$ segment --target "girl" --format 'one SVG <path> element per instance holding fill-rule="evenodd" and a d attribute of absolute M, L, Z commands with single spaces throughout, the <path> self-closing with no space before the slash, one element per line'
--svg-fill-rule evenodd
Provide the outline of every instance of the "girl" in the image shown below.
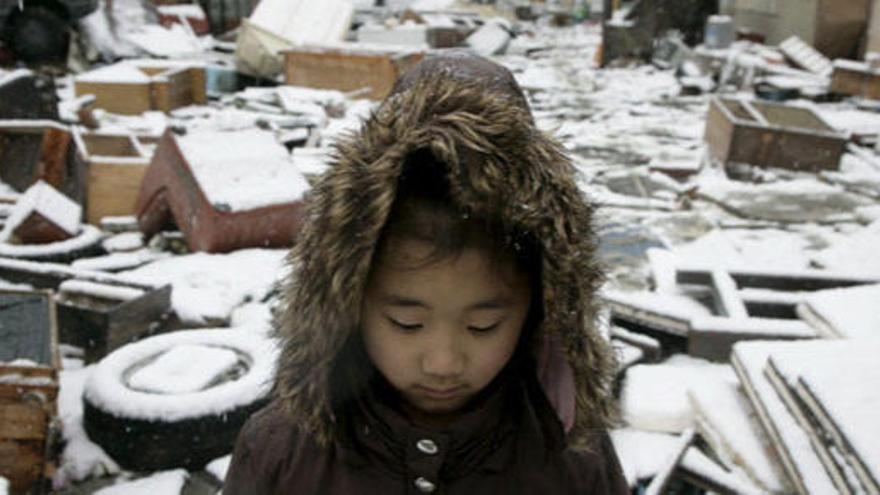
<path fill-rule="evenodd" d="M 292 269 L 276 329 L 282 345 L 273 403 L 250 419 L 238 437 L 224 494 L 545 493 L 628 493 L 621 470 L 606 432 L 613 408 L 609 385 L 614 364 L 609 347 L 594 328 L 595 292 L 602 277 L 596 265 L 590 207 L 575 184 L 573 167 L 558 145 L 536 129 L 523 93 L 507 70 L 485 59 L 456 53 L 426 59 L 399 80 L 391 94 L 359 131 L 338 146 L 334 165 L 313 191 L 307 223 L 291 256 Z"/>

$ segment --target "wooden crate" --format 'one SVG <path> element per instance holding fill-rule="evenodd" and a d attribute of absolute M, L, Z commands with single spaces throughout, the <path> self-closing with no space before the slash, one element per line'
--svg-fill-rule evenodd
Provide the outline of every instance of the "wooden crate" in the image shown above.
<path fill-rule="evenodd" d="M 126 216 L 134 214 L 138 191 L 152 155 L 151 148 L 144 142 L 150 139 L 128 134 L 112 134 L 90 133 L 75 130 L 74 135 L 81 158 L 87 164 L 88 174 L 87 198 L 85 203 L 86 221 L 98 226 L 101 219 L 107 216 Z"/>
<path fill-rule="evenodd" d="M 741 163 L 765 167 L 776 167 L 800 171 L 815 172 L 822 170 L 837 170 L 848 140 L 848 136 L 835 130 L 814 112 L 807 108 L 771 103 L 728 98 L 712 97 L 705 132 L 711 158 L 725 164 Z"/>
<path fill-rule="evenodd" d="M 75 147 L 70 145 L 73 139 L 69 128 L 52 121 L 34 120 L 17 120 L 13 121 L 0 121 L 0 180 L 20 191 L 24 191 L 38 180 L 43 180 L 79 204 L 85 199 L 86 177 L 86 169 L 76 152 Z"/>
<path fill-rule="evenodd" d="M 424 52 L 410 48 L 376 47 L 354 44 L 350 45 L 314 46 L 299 47 L 283 51 L 285 84 L 323 89 L 333 89 L 347 92 L 362 90 L 368 91 L 365 96 L 379 101 L 389 94 L 398 77 L 423 58 Z"/>
<path fill-rule="evenodd" d="M 74 81 L 75 95 L 80 96 L 90 94 L 95 96 L 95 107 L 119 114 L 140 114 L 146 111 L 157 110 L 167 112 L 183 106 L 206 103 L 205 68 L 199 63 L 195 62 L 191 64 L 154 61 L 124 61 L 111 66 L 99 69 L 100 73 L 90 72 L 77 77 Z"/>
<path fill-rule="evenodd" d="M 50 291 L 15 291 L 1 290 L 0 298 L 0 341 L 4 342 L 0 350 L 0 475 L 9 480 L 12 494 L 44 489 L 54 469 L 54 461 L 51 457 L 54 440 L 57 435 L 57 407 L 59 358 L 58 352 L 55 308 Z M 37 364 L 24 366 L 3 364 L 15 359 L 27 359 Z M 3 325 L 3 319 L 14 321 L 15 325 Z"/>
<path fill-rule="evenodd" d="M 868 64 L 855 61 L 845 60 L 836 60 L 833 65 L 832 81 L 830 88 L 832 92 L 851 96 L 855 96 L 872 99 L 880 99 L 880 70 L 870 68 Z"/>

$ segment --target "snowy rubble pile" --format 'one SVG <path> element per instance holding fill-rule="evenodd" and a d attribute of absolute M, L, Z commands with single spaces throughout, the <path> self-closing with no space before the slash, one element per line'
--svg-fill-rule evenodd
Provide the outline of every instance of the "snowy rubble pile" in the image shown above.
<path fill-rule="evenodd" d="M 557 137 L 573 156 L 583 194 L 596 204 L 601 253 L 610 277 L 602 292 L 607 329 L 621 360 L 617 390 L 625 426 L 610 433 L 632 486 L 673 474 L 701 488 L 721 493 L 840 493 L 877 490 L 879 458 L 870 441 L 880 435 L 870 413 L 877 410 L 880 379 L 869 363 L 880 329 L 875 309 L 880 294 L 880 155 L 863 144 L 848 146 L 838 170 L 812 173 L 770 168 L 750 171 L 749 181 L 735 180 L 708 157 L 704 138 L 710 95 L 686 94 L 674 71 L 647 66 L 598 70 L 593 59 L 601 37 L 597 27 L 552 28 L 536 25 L 533 33 L 508 39 L 508 25 L 493 22 L 473 43 L 506 45 L 496 60 L 510 68 L 527 94 L 539 127 Z M 277 282 L 285 276 L 285 247 L 240 245 L 226 252 L 198 252 L 183 225 L 162 225 L 154 236 L 144 236 L 136 217 L 105 217 L 100 227 L 83 224 L 73 239 L 40 245 L 0 242 L 0 290 L 51 288 L 67 314 L 100 313 L 112 322 L 136 313 L 150 316 L 133 324 L 141 332 L 98 351 L 71 339 L 70 320 L 61 320 L 62 362 L 58 402 L 64 445 L 54 482 L 59 491 L 74 486 L 105 493 L 179 493 L 198 478 L 220 486 L 229 464 L 229 444 L 242 421 L 265 401 L 277 351 L 268 336 Z M 204 203 L 223 215 L 300 200 L 328 166 L 334 140 L 357 128 L 376 105 L 358 93 L 290 86 L 253 87 L 214 92 L 205 104 L 128 115 L 95 108 L 88 112 L 101 134 L 133 135 L 143 156 L 181 154 L 191 169 Z M 126 9 L 85 20 L 86 29 L 104 57 L 181 56 L 187 63 L 228 65 L 231 61 L 208 48 L 220 42 L 209 36 L 194 36 L 178 24 L 106 31 L 106 16 L 133 27 L 150 12 Z M 880 118 L 849 100 L 825 104 L 804 100 L 794 104 L 812 110 L 841 132 L 878 138 Z M 175 433 L 217 423 L 219 417 L 234 419 L 217 430 L 227 444 L 204 447 L 184 444 Z M 0 220 L 11 230 L 20 214 L 15 204 L 28 198 L 0 181 Z M 64 118 L 78 120 L 74 79 L 61 78 L 59 107 Z M 124 63 L 108 79 L 150 79 Z M 261 168 L 248 162 L 259 155 Z"/>

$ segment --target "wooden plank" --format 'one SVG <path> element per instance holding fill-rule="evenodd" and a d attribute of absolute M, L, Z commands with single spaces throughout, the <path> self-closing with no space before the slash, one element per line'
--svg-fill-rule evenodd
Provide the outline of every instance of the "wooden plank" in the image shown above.
<path fill-rule="evenodd" d="M 42 440 L 46 438 L 48 430 L 47 415 L 43 409 L 37 406 L 20 403 L 0 403 L 0 439 L 11 440 Z"/>
<path fill-rule="evenodd" d="M 146 84 L 127 83 L 123 84 L 82 82 L 76 80 L 74 84 L 76 97 L 92 93 L 96 98 L 94 105 L 98 108 L 102 108 L 110 112 L 122 114 L 136 115 L 151 110 L 150 85 Z"/>
<path fill-rule="evenodd" d="M 45 442 L 39 441 L 12 441 L 0 440 L 0 474 L 8 479 L 10 483 L 11 493 L 25 493 L 33 487 L 43 476 L 46 465 L 45 458 Z"/>
<path fill-rule="evenodd" d="M 89 180 L 87 206 L 87 222 L 99 226 L 101 218 L 108 216 L 121 216 L 134 215 L 136 211 L 136 205 L 141 183 L 148 167 L 149 163 L 137 164 L 121 164 L 98 162 L 92 162 L 89 166 Z"/>
<path fill-rule="evenodd" d="M 284 64 L 285 84 L 325 89 L 334 89 L 346 92 L 369 88 L 368 98 L 382 100 L 390 91 L 398 76 L 424 56 L 420 53 L 401 58 L 393 53 L 374 53 L 347 51 L 343 49 L 326 49 L 305 48 L 286 50 Z"/>

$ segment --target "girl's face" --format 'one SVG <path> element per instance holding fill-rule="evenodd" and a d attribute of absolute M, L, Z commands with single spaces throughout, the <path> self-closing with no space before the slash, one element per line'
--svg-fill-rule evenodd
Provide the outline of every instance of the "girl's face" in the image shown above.
<path fill-rule="evenodd" d="M 375 366 L 403 397 L 405 408 L 414 418 L 430 425 L 445 425 L 466 402 L 491 382 L 506 364 L 514 352 L 529 309 L 530 290 L 527 276 L 517 273 L 512 262 L 501 263 L 496 269 L 487 255 L 479 249 L 466 249 L 457 257 L 426 265 L 424 261 L 431 252 L 432 245 L 416 240 L 394 239 L 372 274 L 363 300 L 362 330 L 366 350 Z"/>

